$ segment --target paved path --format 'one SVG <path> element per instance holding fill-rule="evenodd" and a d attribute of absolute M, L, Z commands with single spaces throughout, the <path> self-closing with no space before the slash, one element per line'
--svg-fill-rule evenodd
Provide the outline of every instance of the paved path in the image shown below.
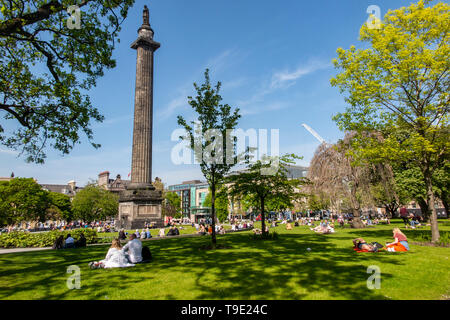
<path fill-rule="evenodd" d="M 48 250 L 52 250 L 52 248 L 50 247 L 46 247 L 42 248 L 18 248 L 4 249 L 0 249 L 0 254 L 16 253 L 25 252 L 39 251 Z M 184 235 L 174 236 L 170 236 L 160 237 L 158 236 L 150 238 L 152 239 L 147 239 L 141 240 L 142 242 L 153 241 L 164 239 L 179 238 L 199 237 L 203 236 L 199 234 L 182 234 Z M 86 246 L 101 246 L 110 245 L 110 243 L 101 243 L 97 244 L 89 244 Z M 236 232 L 249 231 L 247 230 L 241 230 L 233 231 L 229 231 L 225 233 L 232 233 Z"/>

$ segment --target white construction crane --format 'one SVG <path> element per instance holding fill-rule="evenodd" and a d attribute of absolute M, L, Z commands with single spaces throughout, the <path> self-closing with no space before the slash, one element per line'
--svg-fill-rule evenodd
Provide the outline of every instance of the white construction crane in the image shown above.
<path fill-rule="evenodd" d="M 325 143 L 325 140 L 314 130 L 309 126 L 308 125 L 303 123 L 302 126 L 310 133 L 321 143 Z"/>

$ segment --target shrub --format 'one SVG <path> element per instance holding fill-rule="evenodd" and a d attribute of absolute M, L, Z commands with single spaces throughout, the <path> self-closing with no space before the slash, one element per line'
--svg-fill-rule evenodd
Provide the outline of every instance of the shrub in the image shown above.
<path fill-rule="evenodd" d="M 412 241 L 423 242 L 431 242 L 432 238 L 431 231 L 423 230 L 405 230 L 404 232 L 408 239 Z M 442 245 L 449 245 L 450 243 L 450 232 L 446 231 L 440 231 L 440 235 L 439 244 Z"/>
<path fill-rule="evenodd" d="M 64 231 L 60 231 L 56 230 L 48 232 L 39 233 L 19 232 L 13 232 L 0 235 L 0 247 L 5 248 L 16 248 L 39 247 L 48 247 L 52 246 L 55 240 L 62 234 L 65 238 L 70 233 L 75 240 L 79 240 L 81 233 L 84 233 L 84 235 L 88 244 L 95 243 L 97 242 L 97 232 L 93 230 L 89 229 L 74 229 L 76 230 Z"/>
<path fill-rule="evenodd" d="M 278 240 L 279 237 L 277 232 L 273 231 L 275 232 L 270 233 L 256 234 L 251 234 L 250 237 L 253 240 Z"/>

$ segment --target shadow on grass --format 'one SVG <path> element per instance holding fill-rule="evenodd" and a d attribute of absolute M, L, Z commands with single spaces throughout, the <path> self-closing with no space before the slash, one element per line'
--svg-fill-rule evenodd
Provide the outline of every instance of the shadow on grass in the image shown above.
<path fill-rule="evenodd" d="M 192 277 L 195 283 L 194 299 L 300 299 L 314 297 L 316 292 L 318 298 L 329 297 L 337 299 L 386 299 L 383 295 L 367 288 L 366 281 L 370 274 L 366 274 L 367 266 L 375 261 L 381 263 L 402 264 L 388 254 L 357 255 L 349 248 L 339 248 L 330 237 L 313 234 L 281 234 L 279 239 L 274 241 L 249 240 L 249 234 L 227 234 L 219 238 L 219 243 L 228 245 L 231 249 L 211 250 L 207 251 L 198 249 L 211 241 L 209 237 L 169 239 L 143 244 L 150 247 L 154 258 L 152 263 L 124 269 L 92 270 L 88 269 L 88 262 L 102 259 L 106 253 L 107 246 L 69 250 L 33 252 L 0 256 L 0 263 L 13 266 L 2 271 L 1 278 L 15 279 L 8 287 L 2 285 L 0 289 L 0 299 L 7 299 L 12 294 L 23 292 L 25 299 L 29 299 L 28 291 L 37 291 L 37 299 L 107 299 L 110 292 L 131 292 L 135 283 L 149 283 L 149 288 L 158 287 L 163 288 L 176 285 L 176 280 L 161 280 L 152 270 L 164 270 L 169 273 L 177 274 L 181 277 Z M 69 265 L 77 265 L 81 268 L 82 288 L 78 290 L 70 290 L 66 289 L 67 269 Z M 163 299 L 183 299 L 181 292 L 175 296 L 168 292 L 158 298 Z M 390 230 L 371 231 L 375 237 L 389 235 Z M 391 278 L 393 275 L 383 273 L 383 278 Z"/>

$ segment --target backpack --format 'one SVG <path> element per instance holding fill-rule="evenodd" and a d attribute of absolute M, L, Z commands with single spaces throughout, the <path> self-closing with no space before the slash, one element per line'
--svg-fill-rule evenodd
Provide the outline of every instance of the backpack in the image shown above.
<path fill-rule="evenodd" d="M 143 246 L 142 249 L 142 260 L 143 262 L 147 262 L 151 260 L 152 260 L 152 255 L 150 250 L 149 247 L 145 246 Z"/>

